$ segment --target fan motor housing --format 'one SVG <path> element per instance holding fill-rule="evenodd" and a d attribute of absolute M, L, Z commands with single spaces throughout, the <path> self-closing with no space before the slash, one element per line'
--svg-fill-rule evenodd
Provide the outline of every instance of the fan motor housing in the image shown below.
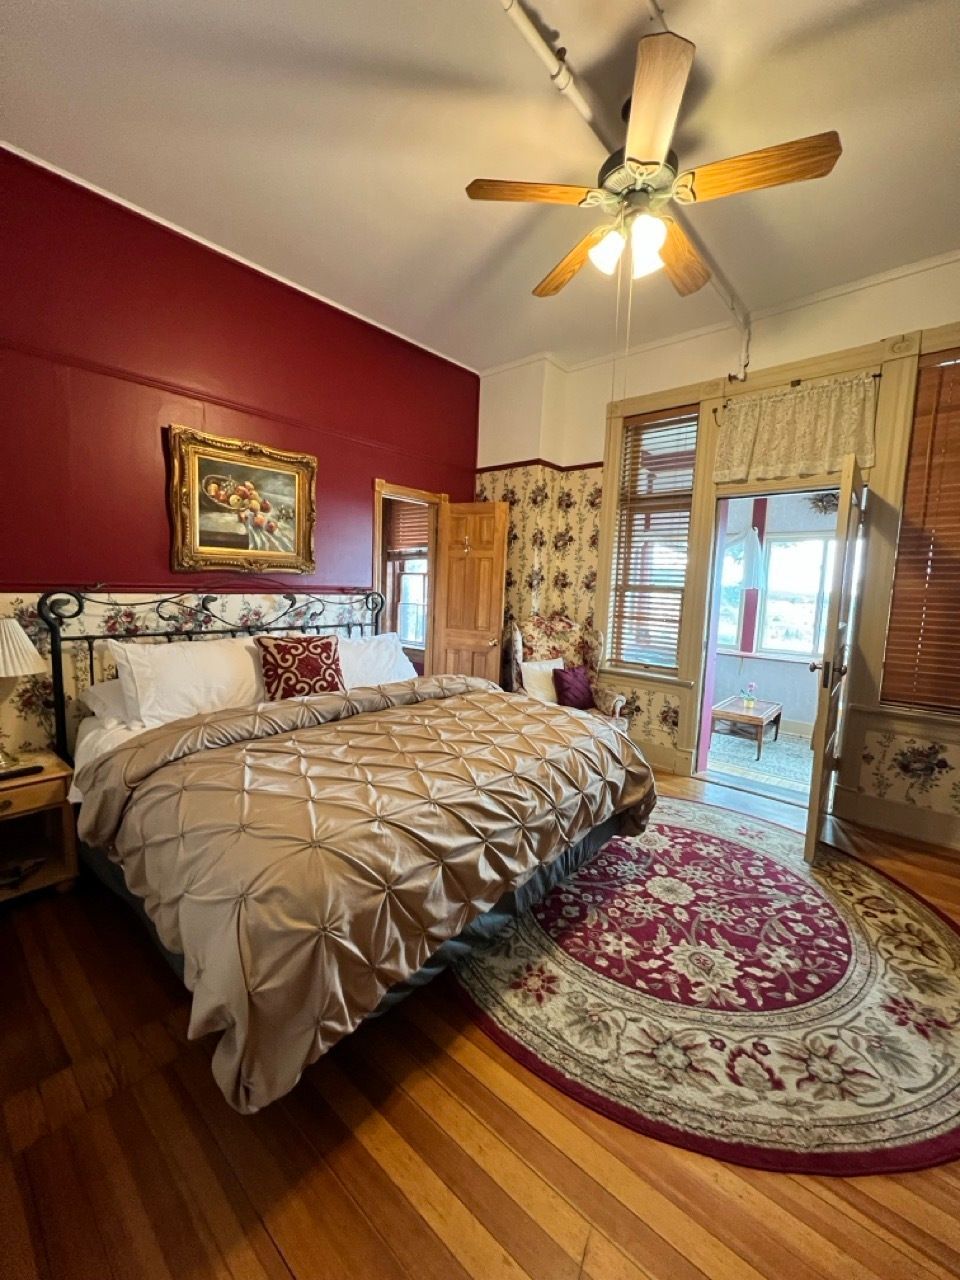
<path fill-rule="evenodd" d="M 632 189 L 646 189 L 652 192 L 670 188 L 678 172 L 678 161 L 675 152 L 670 151 L 663 165 L 658 168 L 625 160 L 625 148 L 619 148 L 608 156 L 598 172 L 597 186 L 615 195 L 620 195 Z"/>

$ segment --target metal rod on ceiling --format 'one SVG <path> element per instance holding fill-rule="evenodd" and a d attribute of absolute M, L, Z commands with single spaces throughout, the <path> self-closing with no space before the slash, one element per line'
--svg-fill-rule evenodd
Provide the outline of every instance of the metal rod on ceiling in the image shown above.
<path fill-rule="evenodd" d="M 572 104 L 591 129 L 606 153 L 616 149 L 621 143 L 607 134 L 601 114 L 588 100 L 567 63 L 564 49 L 557 53 L 537 28 L 519 0 L 495 0 L 510 19 L 547 70 L 554 86 L 565 99 Z M 695 244 L 711 272 L 710 284 L 732 316 L 741 334 L 741 347 L 738 373 L 728 375 L 731 380 L 744 380 L 749 362 L 752 329 L 749 311 L 696 234 L 691 229 L 681 210 L 675 208 L 671 213 Z M 652 19 L 665 31 L 669 30 L 658 0 L 646 0 Z"/>
<path fill-rule="evenodd" d="M 661 7 L 657 0 L 646 0 L 647 6 L 650 11 L 651 16 L 651 20 L 659 25 L 662 31 L 668 32 L 669 28 L 665 16 Z"/>
<path fill-rule="evenodd" d="M 555 51 L 540 33 L 519 0 L 496 0 L 500 6 L 548 71 L 551 81 L 559 93 L 572 104 L 606 149 L 611 149 L 599 112 L 588 100 L 565 60 L 565 50 Z"/>

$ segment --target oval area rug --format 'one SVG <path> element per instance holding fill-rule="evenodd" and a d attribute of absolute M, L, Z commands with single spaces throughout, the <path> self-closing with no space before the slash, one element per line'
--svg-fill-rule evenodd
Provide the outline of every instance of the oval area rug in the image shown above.
<path fill-rule="evenodd" d="M 588 864 L 456 969 L 456 976 L 478 1021 L 512 1056 L 568 1094 L 638 1131 L 704 1154 L 769 1170 L 852 1175 L 916 1169 L 960 1157 L 960 931 L 907 890 L 853 857 L 824 850 L 813 870 L 802 861 L 802 837 L 783 827 L 696 802 L 661 798 L 643 837 L 613 839 Z"/>

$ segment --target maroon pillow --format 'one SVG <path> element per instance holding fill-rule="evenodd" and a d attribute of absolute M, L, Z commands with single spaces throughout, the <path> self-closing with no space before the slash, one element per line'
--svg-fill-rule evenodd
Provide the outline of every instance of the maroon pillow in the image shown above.
<path fill-rule="evenodd" d="M 583 665 L 571 668 L 554 670 L 552 674 L 559 704 L 566 706 L 585 710 L 594 708 L 595 704 L 590 685 L 588 669 Z"/>
<path fill-rule="evenodd" d="M 257 635 L 256 642 L 260 649 L 266 700 L 271 701 L 322 693 L 345 691 L 338 653 L 338 640 L 336 636 L 270 637 Z"/>

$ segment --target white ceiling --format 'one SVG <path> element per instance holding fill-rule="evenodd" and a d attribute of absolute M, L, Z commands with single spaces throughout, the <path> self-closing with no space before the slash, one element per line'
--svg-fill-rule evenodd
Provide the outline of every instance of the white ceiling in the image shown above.
<path fill-rule="evenodd" d="M 492 0 L 7 0 L 4 135 L 12 145 L 477 370 L 546 350 L 571 363 L 611 351 L 616 331 L 613 283 L 588 268 L 556 299 L 533 299 L 529 290 L 590 224 L 585 210 L 468 202 L 462 189 L 473 176 L 591 183 L 604 153 L 585 124 L 552 87 L 541 64 Z M 752 311 L 955 249 L 958 245 L 960 66 L 956 0 L 661 0 L 671 28 L 697 43 L 697 60 L 675 142 L 685 166 L 831 128 L 840 131 L 845 153 L 827 180 L 734 197 L 690 211 L 690 222 Z M 539 0 L 538 14 L 567 48 L 571 65 L 615 120 L 629 88 L 636 38 L 652 28 L 643 0 Z M 727 314 L 712 289 L 681 300 L 661 275 L 638 282 L 633 294 L 633 342 L 651 341 L 716 323 Z"/>

